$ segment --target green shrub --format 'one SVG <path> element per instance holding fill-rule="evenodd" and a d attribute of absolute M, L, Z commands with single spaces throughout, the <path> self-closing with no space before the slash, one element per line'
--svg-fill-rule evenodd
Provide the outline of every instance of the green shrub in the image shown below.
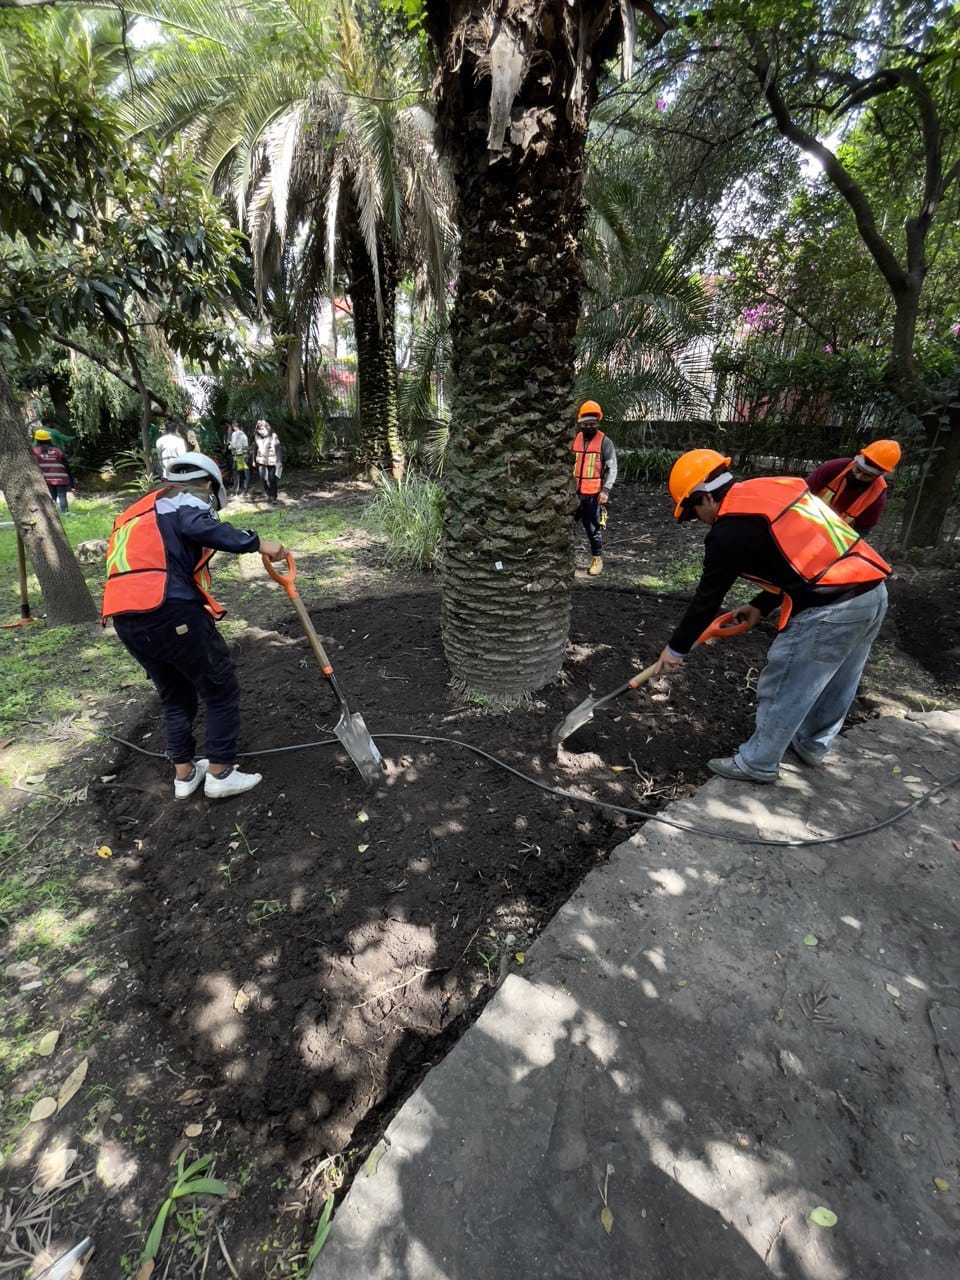
<path fill-rule="evenodd" d="M 654 446 L 636 449 L 618 451 L 618 476 L 624 479 L 642 480 L 648 482 L 665 482 L 674 463 L 680 455 L 676 451 L 663 447 Z"/>
<path fill-rule="evenodd" d="M 438 485 L 417 471 L 410 471 L 399 482 L 382 475 L 378 481 L 378 492 L 366 507 L 363 517 L 364 523 L 382 532 L 387 538 L 386 563 L 393 568 L 408 568 L 420 571 L 434 568 L 437 556 L 441 526 L 441 491 Z"/>

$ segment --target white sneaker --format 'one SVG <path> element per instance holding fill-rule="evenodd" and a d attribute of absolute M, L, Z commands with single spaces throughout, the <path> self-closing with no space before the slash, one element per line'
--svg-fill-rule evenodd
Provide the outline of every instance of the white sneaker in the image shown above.
<path fill-rule="evenodd" d="M 174 790 L 174 800 L 183 800 L 188 798 L 197 791 L 206 776 L 209 762 L 206 758 L 194 760 L 193 772 L 184 779 L 175 779 Z"/>
<path fill-rule="evenodd" d="M 204 785 L 205 797 L 210 798 L 228 798 L 252 790 L 262 781 L 262 775 L 258 773 L 245 773 L 239 770 L 234 765 L 227 772 L 218 777 L 207 771 Z"/>

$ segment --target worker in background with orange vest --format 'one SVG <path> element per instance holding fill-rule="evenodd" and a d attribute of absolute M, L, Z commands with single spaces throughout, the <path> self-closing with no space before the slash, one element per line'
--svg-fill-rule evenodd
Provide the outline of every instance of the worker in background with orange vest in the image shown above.
<path fill-rule="evenodd" d="M 901 460 L 901 450 L 895 440 L 878 440 L 868 445 L 854 458 L 846 457 L 825 461 L 806 478 L 809 488 L 860 533 L 866 533 L 879 523 L 887 503 L 887 485 L 884 477 L 892 473 Z"/>
<path fill-rule="evenodd" d="M 658 670 L 667 676 L 678 669 L 705 627 L 716 617 L 727 592 L 739 576 L 759 584 L 762 593 L 737 612 L 752 625 L 780 606 L 779 629 L 758 682 L 755 733 L 730 757 L 709 760 L 712 773 L 731 780 L 770 783 L 777 779 L 782 758 L 789 748 L 804 765 L 820 765 L 842 726 L 888 606 L 885 581 L 892 567 L 798 478 L 774 477 L 735 482 L 729 470 L 730 459 L 708 448 L 683 454 L 672 468 L 668 482 L 677 521 L 695 518 L 711 527 L 706 537 L 702 574 L 692 602 L 658 659 Z"/>
<path fill-rule="evenodd" d="M 219 520 L 217 513 L 228 501 L 218 464 L 200 452 L 186 452 L 168 463 L 164 487 L 146 495 L 117 517 L 107 548 L 107 575 L 102 612 L 104 623 L 112 616 L 118 637 L 155 684 L 161 702 L 168 757 L 175 767 L 174 798 L 186 800 L 202 785 L 208 798 L 227 798 L 250 790 L 261 781 L 260 773 L 244 773 L 235 768 L 239 730 L 239 685 L 227 647 L 214 625 L 226 612 L 209 593 L 209 562 L 217 549 L 241 554 L 260 552 L 273 561 L 285 558 L 283 545 Z M 202 756 L 196 759 L 193 723 L 201 699 L 206 709 L 206 739 Z"/>
<path fill-rule="evenodd" d="M 578 412 L 579 429 L 572 445 L 574 456 L 574 475 L 579 502 L 573 519 L 582 523 L 588 538 L 592 558 L 588 571 L 592 577 L 602 573 L 602 530 L 606 522 L 604 510 L 617 476 L 616 452 L 612 441 L 598 428 L 603 415 L 600 405 L 594 401 L 588 400 L 582 404 Z"/>

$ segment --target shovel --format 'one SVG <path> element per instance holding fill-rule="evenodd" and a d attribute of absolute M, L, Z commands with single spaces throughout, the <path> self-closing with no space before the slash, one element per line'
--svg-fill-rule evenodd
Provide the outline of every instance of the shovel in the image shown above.
<path fill-rule="evenodd" d="M 262 556 L 265 567 L 272 578 L 284 588 L 294 607 L 312 649 L 341 709 L 341 715 L 333 731 L 359 770 L 365 781 L 372 784 L 381 779 L 384 768 L 382 759 L 360 713 L 351 713 L 333 672 L 332 666 L 295 585 L 296 569 L 293 555 L 287 550 L 285 557 L 288 568 L 286 573 L 281 573 L 266 556 Z"/>
<path fill-rule="evenodd" d="M 608 694 L 595 698 L 588 698 L 572 710 L 553 734 L 553 741 L 556 747 L 591 719 L 596 709 L 610 702 L 629 690 L 635 690 L 650 680 L 656 672 L 657 663 L 654 663 Z M 749 629 L 749 622 L 740 619 L 736 611 L 723 614 L 713 621 L 698 638 L 697 645 L 703 645 L 713 640 L 738 635 Z"/>

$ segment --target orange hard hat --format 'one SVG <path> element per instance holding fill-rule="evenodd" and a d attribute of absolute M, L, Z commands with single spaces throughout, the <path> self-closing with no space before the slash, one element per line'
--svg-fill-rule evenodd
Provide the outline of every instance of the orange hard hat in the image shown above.
<path fill-rule="evenodd" d="M 587 400 L 580 406 L 577 417 L 579 421 L 588 417 L 595 417 L 598 421 L 603 419 L 603 413 L 599 404 L 592 400 Z"/>
<path fill-rule="evenodd" d="M 685 453 L 676 461 L 671 469 L 668 480 L 669 491 L 675 503 L 674 512 L 675 519 L 680 520 L 684 515 L 684 503 L 694 490 L 705 481 L 710 474 L 718 468 L 729 466 L 731 459 L 712 449 L 695 449 Z"/>
<path fill-rule="evenodd" d="M 886 473 L 892 472 L 900 462 L 901 456 L 901 448 L 895 440 L 884 439 L 873 442 L 861 450 L 862 455 L 876 467 Z"/>

